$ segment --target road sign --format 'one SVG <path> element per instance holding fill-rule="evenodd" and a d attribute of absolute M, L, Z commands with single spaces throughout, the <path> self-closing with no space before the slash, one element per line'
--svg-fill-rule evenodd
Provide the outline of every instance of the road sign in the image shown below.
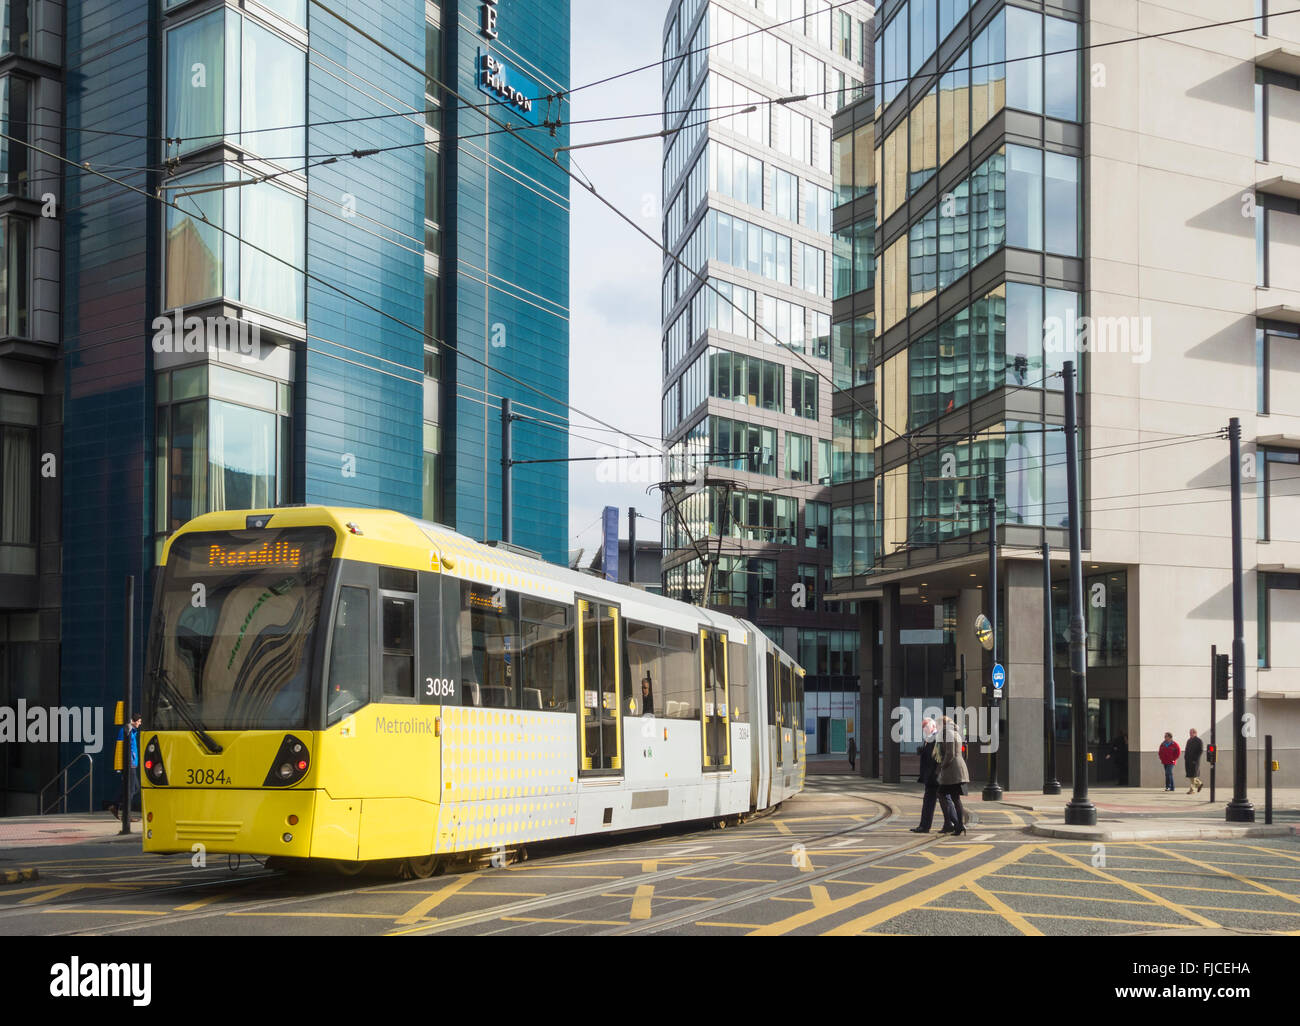
<path fill-rule="evenodd" d="M 995 664 L 992 673 L 992 683 L 995 691 L 1000 691 L 1004 688 L 1006 676 L 1005 670 L 1002 664 Z"/>

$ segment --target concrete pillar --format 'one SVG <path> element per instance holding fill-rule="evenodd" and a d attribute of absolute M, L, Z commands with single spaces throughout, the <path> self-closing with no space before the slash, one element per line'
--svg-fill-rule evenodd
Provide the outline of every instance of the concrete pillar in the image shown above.
<path fill-rule="evenodd" d="M 880 603 L 876 601 L 859 601 L 859 685 L 860 707 L 858 730 L 859 744 L 859 774 L 865 777 L 876 778 L 880 772 L 880 755 L 877 743 L 879 731 L 874 693 L 874 682 L 880 678 L 880 669 L 876 655 L 876 641 L 879 630 L 879 613 Z"/>
<path fill-rule="evenodd" d="M 982 590 L 972 587 L 961 590 L 958 596 L 957 605 L 956 665 L 959 673 L 964 654 L 967 673 L 967 693 L 961 697 L 961 704 L 969 706 L 980 705 L 981 685 L 985 677 L 983 670 L 985 651 L 976 639 L 974 630 L 976 618 L 984 611 Z M 957 686 L 960 690 L 960 681 Z"/>
<path fill-rule="evenodd" d="M 1044 604 L 1041 561 L 1008 560 L 1004 565 L 1006 646 L 1002 661 L 1008 676 L 1003 702 L 1004 717 L 999 764 L 1004 785 L 1013 790 L 1042 791 L 1045 745 L 1044 730 L 1043 629 Z"/>
<path fill-rule="evenodd" d="M 898 783 L 900 779 L 900 744 L 892 739 L 890 728 L 892 724 L 891 712 L 900 705 L 903 681 L 902 656 L 900 641 L 901 597 L 900 584 L 884 584 L 884 595 L 880 606 L 881 628 L 883 633 L 881 678 L 883 691 L 884 749 L 881 770 L 881 780 L 885 783 Z"/>

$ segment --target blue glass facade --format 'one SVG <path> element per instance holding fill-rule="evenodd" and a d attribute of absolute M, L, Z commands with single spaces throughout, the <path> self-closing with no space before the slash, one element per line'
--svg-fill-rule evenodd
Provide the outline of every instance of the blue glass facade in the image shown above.
<path fill-rule="evenodd" d="M 568 128 L 528 130 L 525 135 L 543 154 L 472 110 L 447 111 L 446 135 L 459 138 L 448 170 L 447 223 L 453 227 L 456 252 L 449 312 L 458 349 L 482 362 L 455 360 L 449 451 L 446 504 L 459 531 L 477 537 L 500 538 L 500 398 L 507 397 L 522 405 L 521 413 L 567 425 L 569 346 L 569 178 L 545 154 L 568 143 Z M 541 5 L 509 0 L 497 4 L 497 38 L 491 41 L 464 26 L 479 26 L 481 3 L 459 0 L 459 27 L 454 40 L 458 91 L 469 100 L 481 102 L 475 69 L 481 52 L 487 52 L 537 87 L 531 117 L 538 122 L 562 115 L 558 102 L 548 103 L 544 95 L 569 87 L 569 3 L 557 2 Z M 568 470 L 565 463 L 519 465 L 513 473 L 514 542 L 541 552 L 549 561 L 564 562 L 567 557 Z M 560 460 L 567 456 L 567 431 L 522 420 L 513 427 L 515 458 Z M 523 115 L 497 103 L 493 116 L 518 126 Z M 560 402 L 550 402 L 505 375 L 531 384 Z"/>
<path fill-rule="evenodd" d="M 200 511 L 239 504 L 322 503 L 388 508 L 418 516 L 430 512 L 429 439 L 439 438 L 436 504 L 442 520 L 473 538 L 501 537 L 500 398 L 511 397 L 526 417 L 514 426 L 514 458 L 539 461 L 567 457 L 569 178 L 556 164 L 427 83 L 421 67 L 515 126 L 568 116 L 544 96 L 569 88 L 569 3 L 496 2 L 496 38 L 479 32 L 482 4 L 463 0 L 430 5 L 344 0 L 330 6 L 416 67 L 409 67 L 312 4 L 272 3 L 269 10 L 211 17 L 220 4 L 95 0 L 67 8 L 65 156 L 95 166 L 150 168 L 179 153 L 184 161 L 169 180 L 155 171 L 121 172 L 122 179 L 149 192 L 193 170 L 230 183 L 235 162 L 263 161 L 286 169 L 273 186 L 226 189 L 185 201 L 206 213 L 202 221 L 88 174 L 68 174 L 62 264 L 63 381 L 66 397 L 59 480 L 62 508 L 61 705 L 112 706 L 122 691 L 124 578 L 136 576 L 134 684 L 138 696 L 155 555 L 166 534 Z M 150 342 L 155 316 L 182 307 L 261 323 L 267 358 L 251 369 L 157 350 Z M 559 562 L 567 559 L 567 464 L 519 465 L 513 475 L 515 541 Z M 534 90 L 529 114 L 478 88 L 479 55 L 490 54 L 502 82 Z M 568 128 L 528 130 L 545 154 L 568 142 Z M 100 798 L 114 782 L 109 743 L 96 766 Z M 235 435 L 250 424 L 268 424 L 264 451 Z M 488 364 L 457 356 L 425 339 L 425 331 Z M 175 32 L 206 17 L 221 30 Z M 248 249 L 255 236 L 282 261 Z M 321 164 L 329 155 L 382 151 Z M 187 139 L 179 148 L 162 141 L 177 132 Z M 267 131 L 301 121 L 307 131 Z M 549 401 L 504 374 L 549 393 Z"/>

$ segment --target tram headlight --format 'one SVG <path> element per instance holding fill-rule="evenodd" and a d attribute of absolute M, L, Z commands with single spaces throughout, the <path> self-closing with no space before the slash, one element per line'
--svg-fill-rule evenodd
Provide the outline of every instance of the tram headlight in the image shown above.
<path fill-rule="evenodd" d="M 147 743 L 144 750 L 142 761 L 146 777 L 154 786 L 165 786 L 168 782 L 166 772 L 161 756 L 161 752 L 158 739 L 155 734 Z"/>
<path fill-rule="evenodd" d="M 310 754 L 305 744 L 294 735 L 285 735 L 272 763 L 263 786 L 272 787 L 284 787 L 293 785 L 303 778 L 310 767 Z"/>

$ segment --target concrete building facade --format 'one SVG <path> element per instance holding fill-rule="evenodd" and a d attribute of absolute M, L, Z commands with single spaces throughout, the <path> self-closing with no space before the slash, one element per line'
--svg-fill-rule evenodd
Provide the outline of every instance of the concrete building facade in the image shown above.
<path fill-rule="evenodd" d="M 897 779 L 899 746 L 889 738 L 896 711 L 925 703 L 979 705 L 993 662 L 974 637 L 974 618 L 987 609 L 987 524 L 977 503 L 995 498 L 999 557 L 998 653 L 1007 673 L 998 774 L 1013 789 L 1037 789 L 1044 778 L 1043 542 L 1049 543 L 1059 775 L 1068 780 L 1070 763 L 1063 362 L 1079 366 L 1084 607 L 1088 650 L 1088 743 L 1096 781 L 1154 786 L 1163 777 L 1155 751 L 1167 730 L 1182 744 L 1193 726 L 1204 738 L 1217 726 L 1221 783 L 1231 780 L 1230 702 L 1210 716 L 1210 646 L 1232 650 L 1232 612 L 1228 441 L 1219 434 L 1233 416 L 1242 424 L 1247 736 L 1251 785 L 1262 782 L 1264 735 L 1272 734 L 1282 785 L 1300 782 L 1300 384 L 1300 18 L 1268 15 L 1266 2 L 992 2 L 889 0 L 877 10 L 874 128 L 876 167 L 875 221 L 874 462 L 870 484 L 847 496 L 846 544 L 871 558 L 837 557 L 837 596 L 861 602 L 864 639 L 879 631 L 881 645 L 863 647 L 864 693 L 885 779 Z M 947 651 L 922 662 L 901 632 L 929 627 Z M 837 126 L 837 138 L 867 118 L 858 110 Z"/>

